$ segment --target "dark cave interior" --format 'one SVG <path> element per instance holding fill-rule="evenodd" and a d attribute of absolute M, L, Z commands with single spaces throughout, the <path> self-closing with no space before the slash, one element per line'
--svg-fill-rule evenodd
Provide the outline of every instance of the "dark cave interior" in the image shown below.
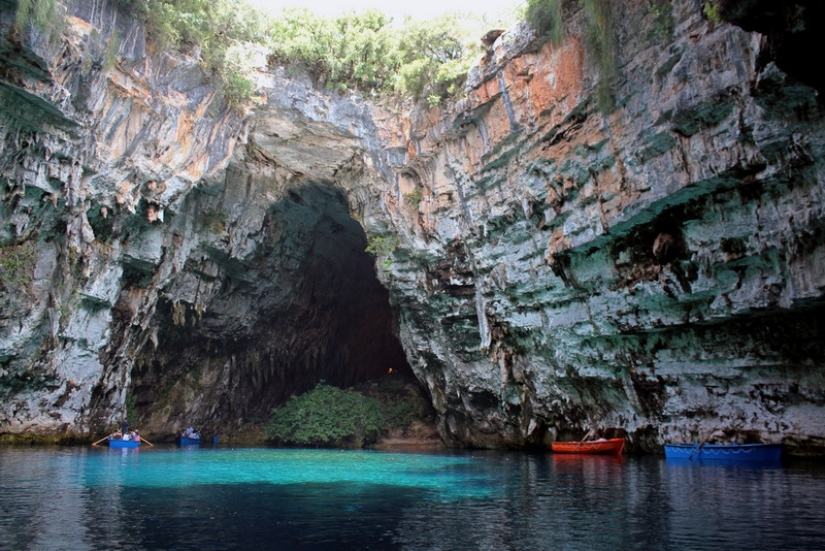
<path fill-rule="evenodd" d="M 164 414 L 170 426 L 195 423 L 206 430 L 222 431 L 267 419 L 272 408 L 282 405 L 290 396 L 311 390 L 321 381 L 344 388 L 392 374 L 414 377 L 398 338 L 388 292 L 376 278 L 374 258 L 365 252 L 368 243 L 362 228 L 350 215 L 343 192 L 324 182 L 306 184 L 289 190 L 281 201 L 271 205 L 266 215 L 258 249 L 252 258 L 244 259 L 243 264 L 212 252 L 211 260 L 219 265 L 220 291 L 212 297 L 202 315 L 188 308 L 183 323 L 170 296 L 160 301 L 155 315 L 159 325 L 157 349 L 148 348 L 134 366 L 131 388 L 140 417 Z"/>

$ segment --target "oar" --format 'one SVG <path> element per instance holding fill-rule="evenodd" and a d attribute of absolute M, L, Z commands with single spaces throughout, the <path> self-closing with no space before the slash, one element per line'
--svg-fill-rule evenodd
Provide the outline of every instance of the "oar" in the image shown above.
<path fill-rule="evenodd" d="M 591 433 L 593 429 L 591 428 L 585 435 L 583 438 L 573 450 L 573 452 L 574 452 L 579 449 L 579 448 L 584 442 L 590 434 Z"/>
<path fill-rule="evenodd" d="M 140 438 L 140 442 L 144 442 L 149 445 L 149 446 L 154 447 L 154 445 L 143 437 L 142 435 Z"/>
<path fill-rule="evenodd" d="M 690 455 L 688 459 L 691 460 L 693 456 L 701 450 L 701 449 L 708 441 L 711 437 L 713 433 L 713 431 L 711 431 L 708 435 L 704 440 L 704 441 L 700 443 L 698 447 L 696 447 Z"/>
<path fill-rule="evenodd" d="M 107 439 L 109 438 L 109 435 L 108 435 L 91 444 L 93 446 L 95 446 Z"/>

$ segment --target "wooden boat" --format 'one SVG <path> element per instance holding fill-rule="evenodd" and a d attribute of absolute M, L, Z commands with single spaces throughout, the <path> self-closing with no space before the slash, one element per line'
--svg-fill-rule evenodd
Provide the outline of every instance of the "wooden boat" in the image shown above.
<path fill-rule="evenodd" d="M 195 446 L 200 446 L 201 442 L 201 438 L 191 438 L 180 436 L 178 439 L 178 444 L 180 447 Z"/>
<path fill-rule="evenodd" d="M 140 441 L 136 440 L 124 440 L 117 438 L 111 438 L 111 437 L 107 439 L 108 445 L 110 448 L 119 449 L 132 449 L 140 447 Z"/>
<path fill-rule="evenodd" d="M 720 460 L 748 462 L 779 462 L 781 454 L 782 444 L 710 444 L 687 443 L 685 444 L 668 444 L 664 446 L 666 459 L 713 460 Z"/>
<path fill-rule="evenodd" d="M 144 438 L 123 440 L 119 431 L 110 434 L 90 444 L 95 447 L 99 445 L 105 441 L 110 448 L 127 449 L 132 449 L 139 448 L 142 442 L 151 447 L 155 446 Z"/>
<path fill-rule="evenodd" d="M 553 442 L 551 448 L 554 453 L 581 454 L 621 455 L 625 442 L 625 438 L 612 438 L 607 440 L 603 440 L 572 442 Z"/>

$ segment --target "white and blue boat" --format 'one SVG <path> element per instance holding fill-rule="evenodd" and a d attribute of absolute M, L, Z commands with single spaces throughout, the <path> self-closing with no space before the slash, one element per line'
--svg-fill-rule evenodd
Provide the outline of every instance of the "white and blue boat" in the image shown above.
<path fill-rule="evenodd" d="M 724 460 L 730 462 L 779 462 L 783 446 L 777 443 L 757 444 L 724 444 L 686 443 L 684 444 L 668 444 L 664 446 L 666 459 L 705 460 Z"/>
<path fill-rule="evenodd" d="M 201 440 L 200 438 L 192 438 L 181 436 L 178 439 L 178 445 L 181 447 L 200 446 Z"/>

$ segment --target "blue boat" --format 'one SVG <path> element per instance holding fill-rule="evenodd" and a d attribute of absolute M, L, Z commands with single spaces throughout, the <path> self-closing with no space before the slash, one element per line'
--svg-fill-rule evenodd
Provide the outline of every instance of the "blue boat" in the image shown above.
<path fill-rule="evenodd" d="M 201 440 L 200 438 L 191 438 L 180 436 L 182 437 L 178 437 L 178 445 L 182 447 L 195 446 L 200 446 Z"/>
<path fill-rule="evenodd" d="M 108 445 L 110 448 L 123 449 L 129 449 L 138 448 L 140 445 L 140 441 L 132 440 L 125 440 L 114 438 L 108 438 Z"/>
<path fill-rule="evenodd" d="M 774 443 L 764 444 L 708 444 L 688 443 L 686 444 L 668 444 L 664 446 L 666 459 L 715 460 L 723 460 L 737 462 L 779 462 L 783 445 Z"/>

